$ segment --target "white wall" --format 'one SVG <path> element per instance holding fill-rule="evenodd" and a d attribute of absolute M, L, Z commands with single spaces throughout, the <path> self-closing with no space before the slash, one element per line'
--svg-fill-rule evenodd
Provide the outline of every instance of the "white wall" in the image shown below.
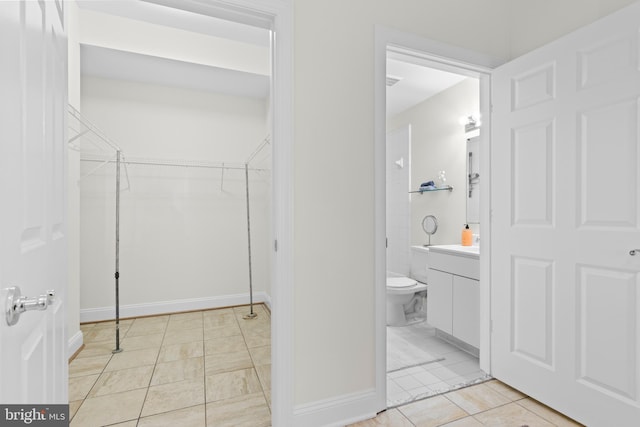
<path fill-rule="evenodd" d="M 248 276 L 246 206 L 244 171 L 224 171 L 224 185 L 221 190 L 222 170 L 158 166 L 128 165 L 131 189 L 123 191 L 121 201 L 121 253 L 120 266 L 121 306 L 229 296 L 248 293 Z M 127 158 L 143 157 L 153 159 L 243 162 L 267 134 L 265 119 L 267 111 L 264 100 L 245 98 L 152 85 L 89 77 L 82 80 L 83 115 L 119 144 Z M 110 165 L 94 175 L 83 179 L 81 186 L 81 310 L 85 311 L 114 305 L 114 166 Z M 267 291 L 269 279 L 269 173 L 250 172 L 253 278 L 255 292 Z M 96 166 L 82 161 L 83 172 Z M 122 185 L 126 188 L 124 174 Z"/>
<path fill-rule="evenodd" d="M 468 8 L 476 2 L 462 1 L 409 0 L 401 3 L 392 0 L 347 2 L 338 0 L 316 1 L 295 0 L 294 5 L 294 79 L 295 127 L 294 174 L 295 222 L 294 383 L 294 398 L 297 405 L 364 392 L 375 388 L 374 234 L 374 24 L 380 24 L 500 57 L 508 56 L 508 15 L 505 1 L 485 1 L 482 8 Z"/>
<path fill-rule="evenodd" d="M 390 0 L 344 2 L 339 0 L 314 1 L 292 0 L 294 11 L 294 102 L 295 106 L 294 195 L 295 246 L 294 275 L 295 284 L 294 315 L 294 399 L 297 406 L 326 399 L 366 392 L 375 386 L 374 259 L 374 76 L 374 26 L 378 24 L 506 60 L 606 14 L 605 0 L 597 1 L 599 8 L 582 15 L 583 0 L 532 2 L 504 0 L 473 1 L 469 0 L 407 0 L 400 3 Z M 552 16 L 540 16 L 535 10 L 540 7 L 547 12 Z M 576 13 L 582 18 L 577 23 L 571 20 Z M 616 6 L 629 1 L 615 1 Z"/>
<path fill-rule="evenodd" d="M 433 180 L 438 185 L 438 172 L 442 170 L 446 171 L 447 183 L 455 188 L 451 193 L 447 191 L 416 193 L 411 194 L 411 245 L 423 245 L 429 241 L 421 226 L 421 221 L 425 215 L 435 215 L 439 223 L 438 231 L 431 238 L 431 244 L 449 244 L 460 243 L 462 229 L 466 221 L 466 160 L 467 136 L 464 131 L 464 126 L 459 123 L 460 118 L 479 111 L 479 80 L 472 78 L 468 78 L 463 81 L 415 106 L 387 120 L 388 129 L 394 129 L 411 124 L 412 128 L 411 175 L 411 187 L 416 190 L 422 182 Z"/>
<path fill-rule="evenodd" d="M 510 41 L 510 56 L 514 58 L 534 49 L 574 30 L 598 19 L 634 2 L 635 0 L 540 0 L 535 1 L 523 0 L 515 0 L 510 2 L 511 16 Z"/>

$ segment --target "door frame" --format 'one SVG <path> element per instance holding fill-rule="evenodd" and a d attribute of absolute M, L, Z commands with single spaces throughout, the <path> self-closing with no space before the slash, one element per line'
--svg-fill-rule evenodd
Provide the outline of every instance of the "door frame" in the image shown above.
<path fill-rule="evenodd" d="M 483 54 L 404 32 L 377 25 L 375 29 L 374 79 L 375 91 L 374 167 L 375 203 L 374 209 L 375 221 L 374 239 L 375 247 L 374 275 L 375 279 L 375 368 L 376 400 L 380 410 L 386 408 L 386 247 L 386 197 L 385 193 L 386 177 L 385 167 L 386 115 L 386 67 L 387 51 L 410 57 L 430 67 L 478 77 L 480 85 L 480 113 L 482 117 L 482 129 L 480 142 L 482 146 L 480 157 L 485 172 L 483 180 L 483 189 L 480 200 L 480 230 L 482 253 L 480 263 L 480 368 L 491 374 L 491 313 L 490 309 L 491 281 L 490 261 L 491 257 L 490 227 L 491 209 L 490 179 L 491 127 L 491 70 L 507 61 Z"/>
<path fill-rule="evenodd" d="M 293 289 L 293 151 L 294 124 L 293 115 L 293 7 L 287 0 L 146 0 L 169 7 L 272 30 L 271 45 L 271 76 L 270 97 L 272 136 L 272 208 L 271 231 L 274 242 L 274 251 L 271 259 L 272 363 L 271 375 L 272 381 L 272 425 L 292 425 L 294 408 L 293 310 L 294 306 Z"/>

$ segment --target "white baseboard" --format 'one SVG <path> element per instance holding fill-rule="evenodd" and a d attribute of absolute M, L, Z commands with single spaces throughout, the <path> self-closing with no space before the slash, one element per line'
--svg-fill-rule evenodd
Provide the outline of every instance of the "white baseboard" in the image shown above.
<path fill-rule="evenodd" d="M 68 342 L 67 353 L 67 360 L 72 356 L 80 349 L 83 344 L 83 334 L 81 330 L 78 330 L 73 336 L 69 338 Z"/>
<path fill-rule="evenodd" d="M 302 427 L 317 427 L 322 426 L 335 427 L 339 427 L 375 417 L 378 410 L 376 405 L 377 401 L 375 388 L 361 392 L 354 393 L 311 403 L 296 406 L 294 409 L 294 425 Z"/>
<path fill-rule="evenodd" d="M 271 303 L 271 299 L 270 295 L 265 292 L 259 292 L 264 295 L 262 296 L 264 297 L 263 301 L 259 301 L 265 304 L 268 308 L 270 312 L 272 308 Z M 255 295 L 254 296 L 255 298 Z"/>
<path fill-rule="evenodd" d="M 249 304 L 249 294 L 236 294 L 230 295 L 200 298 L 137 304 L 123 305 L 120 306 L 120 318 L 126 318 L 155 315 L 178 312 L 209 309 L 232 306 Z M 115 319 L 115 309 L 112 305 L 111 307 L 103 307 L 83 309 L 80 310 L 80 323 L 108 320 Z M 271 300 L 269 295 L 265 292 L 256 292 L 253 299 L 254 303 L 264 303 L 271 309 Z"/>

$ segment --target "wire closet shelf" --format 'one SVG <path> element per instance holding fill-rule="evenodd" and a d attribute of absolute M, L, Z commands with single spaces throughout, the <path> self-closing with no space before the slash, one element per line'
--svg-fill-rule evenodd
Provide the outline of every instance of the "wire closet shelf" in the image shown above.
<path fill-rule="evenodd" d="M 246 200 L 249 286 L 250 312 L 243 317 L 251 320 L 257 316 L 253 309 L 253 293 L 250 207 L 249 184 L 249 171 L 261 173 L 271 170 L 257 167 L 251 168 L 250 163 L 256 160 L 266 147 L 271 144 L 270 136 L 265 137 L 244 162 L 210 162 L 194 160 L 183 160 L 136 157 L 125 157 L 119 145 L 105 135 L 98 127 L 82 116 L 78 110 L 69 104 L 68 111 L 69 149 L 79 152 L 81 162 L 94 163 L 98 164 L 80 177 L 80 181 L 96 173 L 109 164 L 115 163 L 116 167 L 115 194 L 116 199 L 115 250 L 116 254 L 115 269 L 115 287 L 116 347 L 113 352 L 121 352 L 119 328 L 120 306 L 119 300 L 120 218 L 120 194 L 122 190 L 121 185 L 121 165 L 126 179 L 126 186 L 123 190 L 130 190 L 131 186 L 127 165 L 136 165 L 212 169 L 219 169 L 221 172 L 220 189 L 224 189 L 225 170 L 244 170 L 245 180 Z"/>

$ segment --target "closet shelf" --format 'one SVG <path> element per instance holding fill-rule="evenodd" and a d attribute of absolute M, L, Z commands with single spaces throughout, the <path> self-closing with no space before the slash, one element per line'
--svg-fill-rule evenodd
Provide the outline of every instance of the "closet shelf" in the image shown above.
<path fill-rule="evenodd" d="M 425 192 L 445 191 L 453 191 L 453 187 L 449 185 L 446 186 L 446 187 L 430 189 L 425 189 L 413 191 L 408 192 L 411 193 L 419 193 L 421 194 Z"/>

